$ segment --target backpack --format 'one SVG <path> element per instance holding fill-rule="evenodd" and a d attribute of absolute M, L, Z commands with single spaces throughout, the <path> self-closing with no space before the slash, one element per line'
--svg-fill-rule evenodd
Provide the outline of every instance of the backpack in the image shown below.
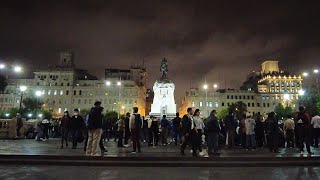
<path fill-rule="evenodd" d="M 135 120 L 134 125 L 135 129 L 141 129 L 142 123 L 142 122 L 140 114 L 134 114 L 135 118 Z"/>
<path fill-rule="evenodd" d="M 297 118 L 297 125 L 300 127 L 305 127 L 303 126 L 307 125 L 307 120 L 308 122 L 307 118 L 308 119 L 307 115 L 304 113 L 302 114 L 300 113 L 298 114 L 296 120 Z"/>

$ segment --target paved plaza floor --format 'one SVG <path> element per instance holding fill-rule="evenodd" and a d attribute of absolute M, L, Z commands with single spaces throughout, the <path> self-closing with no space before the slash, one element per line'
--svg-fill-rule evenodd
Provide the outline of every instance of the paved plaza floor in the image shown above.
<path fill-rule="evenodd" d="M 78 144 L 77 149 L 71 149 L 71 142 L 68 148 L 60 149 L 60 139 L 51 139 L 45 142 L 32 140 L 33 139 L 23 139 L 21 140 L 0 140 L 0 155 L 50 155 L 77 156 L 84 156 L 83 143 Z M 108 151 L 105 155 L 107 157 L 138 157 L 175 157 L 180 156 L 180 146 L 176 146 L 172 144 L 166 146 L 152 147 L 148 147 L 146 143 L 142 143 L 142 153 L 131 154 L 132 148 L 130 145 L 128 148 L 117 148 L 117 143 L 113 141 L 105 142 L 104 144 Z M 280 149 L 280 153 L 276 154 L 275 153 L 271 153 L 265 148 L 261 149 L 257 149 L 256 151 L 248 151 L 244 149 L 226 150 L 220 150 L 221 154 L 220 157 L 296 157 L 300 156 L 299 149 L 295 148 L 291 149 Z M 315 157 L 320 157 L 320 150 L 312 148 Z M 191 157 L 190 152 L 186 155 Z"/>
<path fill-rule="evenodd" d="M 279 168 L 265 167 L 252 167 L 248 168 L 244 167 L 238 168 L 202 168 L 193 167 L 181 168 L 177 167 L 173 168 L 159 167 L 95 167 L 73 166 L 0 166 L 0 179 L 3 180 L 76 180 L 109 180 L 113 179 L 126 180 L 202 180 L 280 180 L 320 180 L 320 167 L 283 167 Z"/>

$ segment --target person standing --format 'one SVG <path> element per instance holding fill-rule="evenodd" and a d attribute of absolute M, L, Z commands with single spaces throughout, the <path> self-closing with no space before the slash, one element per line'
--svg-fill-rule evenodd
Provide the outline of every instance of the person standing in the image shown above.
<path fill-rule="evenodd" d="M 219 142 L 219 137 L 220 127 L 217 116 L 216 115 L 216 110 L 212 110 L 209 117 L 208 118 L 206 122 L 206 126 L 208 138 L 208 154 L 211 155 L 216 155 L 218 154 Z"/>
<path fill-rule="evenodd" d="M 279 131 L 278 122 L 275 116 L 275 114 L 276 113 L 272 112 L 270 113 L 269 113 L 265 123 L 266 123 L 265 130 L 267 138 L 267 142 L 270 152 L 278 153 L 279 141 Z"/>
<path fill-rule="evenodd" d="M 181 127 L 181 117 L 180 119 L 179 114 L 177 111 L 176 116 L 172 121 L 173 126 L 173 130 L 175 142 L 175 146 L 177 146 L 178 142 L 178 137 L 180 142 L 181 140 L 181 133 L 180 135 Z"/>
<path fill-rule="evenodd" d="M 100 101 L 96 101 L 93 108 L 91 108 L 91 110 L 89 114 L 87 125 L 88 129 L 88 142 L 86 150 L 86 155 L 91 156 L 99 156 L 99 155 L 96 150 L 101 137 L 102 132 L 102 128 L 103 114 L 102 116 L 103 107 L 101 107 L 101 103 Z"/>
<path fill-rule="evenodd" d="M 161 120 L 161 144 L 163 145 L 167 145 L 168 132 L 169 126 L 169 122 L 166 117 L 166 115 L 163 115 L 162 119 Z"/>
<path fill-rule="evenodd" d="M 229 113 L 226 117 L 224 123 L 225 121 L 225 127 L 227 132 L 228 146 L 229 149 L 234 149 L 235 145 L 235 136 L 236 132 L 237 124 L 236 120 L 232 112 L 233 111 L 229 111 Z"/>
<path fill-rule="evenodd" d="M 298 134 L 300 142 L 299 144 L 300 146 L 300 154 L 302 155 L 304 152 L 304 143 L 306 144 L 306 148 L 309 155 L 311 155 L 313 154 L 310 149 L 311 131 L 311 125 L 310 118 L 309 114 L 305 111 L 305 108 L 301 106 L 300 108 L 299 106 L 299 111 L 296 117 L 296 121 L 297 125 L 296 127 L 298 130 Z"/>
<path fill-rule="evenodd" d="M 255 123 L 254 119 L 252 119 L 250 115 L 249 115 L 245 121 L 246 133 L 246 147 L 248 151 L 249 148 L 256 149 L 256 142 L 255 135 L 255 131 L 254 131 L 256 123 Z"/>
<path fill-rule="evenodd" d="M 261 116 L 259 111 L 256 118 L 255 134 L 256 136 L 256 141 L 257 147 L 261 148 L 263 147 L 265 142 L 264 129 L 264 122 L 263 124 Z"/>
<path fill-rule="evenodd" d="M 70 125 L 70 130 L 72 138 L 72 149 L 76 149 L 77 147 L 78 138 L 81 136 L 82 136 L 82 130 L 84 126 L 84 122 L 83 118 L 79 115 L 79 111 L 78 109 L 74 109 L 74 114 L 71 118 Z"/>
<path fill-rule="evenodd" d="M 320 116 L 317 115 L 313 117 L 311 121 L 311 125 L 313 126 L 314 142 L 314 147 L 317 148 L 319 147 L 319 143 L 320 131 Z"/>
<path fill-rule="evenodd" d="M 202 151 L 202 136 L 204 133 L 204 124 L 202 118 L 200 116 L 200 110 L 198 109 L 196 109 L 193 116 L 193 119 L 197 130 L 197 134 L 195 134 L 199 136 L 194 137 L 197 139 L 193 140 L 196 142 L 196 145 L 199 150 L 199 155 L 202 156 L 205 154 Z"/>
<path fill-rule="evenodd" d="M 287 144 L 287 148 L 294 148 L 294 132 L 295 124 L 294 120 L 292 120 L 290 115 L 288 115 L 287 118 L 284 123 L 283 130 L 284 128 Z"/>
<path fill-rule="evenodd" d="M 23 126 L 23 121 L 21 116 L 18 112 L 16 115 L 17 122 L 16 127 L 16 138 L 19 138 L 21 135 L 20 130 Z"/>
<path fill-rule="evenodd" d="M 153 146 L 152 145 L 156 147 L 158 146 L 159 136 L 159 124 L 158 120 L 154 115 L 152 118 L 151 116 L 150 132 L 151 134 L 149 135 L 151 135 L 149 139 L 149 146 Z"/>
<path fill-rule="evenodd" d="M 125 122 L 125 133 L 124 142 L 124 146 L 127 147 L 129 146 L 128 142 L 130 135 L 129 120 L 130 122 L 130 113 L 128 112 L 126 113 Z"/>
<path fill-rule="evenodd" d="M 195 143 L 193 140 L 196 133 L 195 124 L 194 125 L 192 114 L 193 116 L 193 112 L 192 108 L 188 108 L 187 110 L 187 114 L 183 116 L 182 120 L 181 121 L 182 126 L 181 128 L 182 130 L 183 142 L 181 146 L 181 154 L 184 155 L 185 155 L 185 152 L 184 152 L 188 143 L 191 142 L 192 152 L 193 152 L 193 156 L 197 156 L 196 152 L 196 148 Z"/>
<path fill-rule="evenodd" d="M 139 115 L 138 112 L 138 107 L 134 107 L 133 109 L 133 113 L 130 117 L 129 126 L 130 131 L 131 129 L 131 136 L 133 143 L 133 149 L 132 153 L 136 153 L 137 148 L 138 150 L 138 152 L 141 153 L 140 136 L 141 129 L 143 125 L 143 124 L 140 113 Z"/>
<path fill-rule="evenodd" d="M 117 125 L 118 123 L 118 136 L 119 134 L 118 141 L 118 147 L 124 147 L 123 144 L 123 136 L 125 128 L 125 118 L 123 115 L 121 118 L 120 116 L 120 120 L 119 118 Z"/>
<path fill-rule="evenodd" d="M 63 149 L 64 142 L 65 140 L 66 146 L 67 148 L 68 146 L 68 142 L 69 130 L 71 118 L 68 111 L 66 111 L 65 110 L 64 115 L 61 119 L 60 129 L 61 131 L 61 149 Z"/>
<path fill-rule="evenodd" d="M 241 142 L 241 146 L 244 148 L 246 148 L 246 128 L 245 126 L 246 114 L 243 114 L 240 121 L 239 130 Z"/>

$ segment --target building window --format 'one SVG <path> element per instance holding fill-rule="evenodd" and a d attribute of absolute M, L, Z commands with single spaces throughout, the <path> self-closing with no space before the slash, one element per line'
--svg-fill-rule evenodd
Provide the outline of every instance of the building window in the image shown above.
<path fill-rule="evenodd" d="M 66 94 L 67 95 L 69 95 L 69 91 L 67 89 Z"/>
<path fill-rule="evenodd" d="M 59 106 L 58 113 L 61 113 L 61 108 Z"/>
<path fill-rule="evenodd" d="M 270 105 L 271 104 L 267 103 L 267 107 L 270 107 Z"/>
<path fill-rule="evenodd" d="M 241 99 L 241 96 L 239 96 L 239 99 Z"/>
<path fill-rule="evenodd" d="M 63 90 L 60 90 L 60 95 L 63 95 Z"/>
<path fill-rule="evenodd" d="M 227 99 L 229 99 L 229 95 L 227 95 Z"/>
<path fill-rule="evenodd" d="M 78 104 L 81 104 L 81 99 L 78 99 Z"/>
<path fill-rule="evenodd" d="M 227 103 L 227 106 L 230 106 L 230 103 Z"/>
<path fill-rule="evenodd" d="M 257 103 L 257 107 L 260 107 L 260 103 Z"/>
<path fill-rule="evenodd" d="M 195 102 L 193 101 L 192 103 L 192 107 L 195 107 Z"/>
<path fill-rule="evenodd" d="M 62 86 L 65 84 L 61 83 L 61 87 Z"/>
<path fill-rule="evenodd" d="M 250 103 L 247 103 L 247 106 L 250 107 Z"/>
<path fill-rule="evenodd" d="M 212 102 L 209 102 L 209 107 L 212 107 Z"/>
<path fill-rule="evenodd" d="M 231 99 L 233 99 L 233 95 L 231 95 Z"/>
<path fill-rule="evenodd" d="M 243 95 L 243 99 L 246 99 L 245 95 L 244 97 Z"/>
<path fill-rule="evenodd" d="M 238 99 L 238 96 L 235 96 L 235 99 Z"/>
<path fill-rule="evenodd" d="M 75 89 L 73 94 L 76 95 L 76 91 Z"/>
<path fill-rule="evenodd" d="M 202 107 L 203 104 L 201 100 L 199 103 L 199 107 Z"/>
<path fill-rule="evenodd" d="M 247 99 L 250 99 L 250 96 L 247 96 Z"/>
<path fill-rule="evenodd" d="M 252 103 L 252 107 L 254 107 L 254 103 Z"/>
<path fill-rule="evenodd" d="M 219 105 L 218 104 L 218 102 L 215 102 L 216 109 Z"/>
<path fill-rule="evenodd" d="M 51 95 L 51 90 L 48 90 L 48 95 Z"/>
<path fill-rule="evenodd" d="M 224 102 L 222 102 L 221 106 L 224 106 Z"/>
<path fill-rule="evenodd" d="M 251 96 L 251 99 L 254 99 L 254 96 Z"/>
<path fill-rule="evenodd" d="M 266 105 L 267 104 L 263 103 L 263 107 L 266 107 Z"/>
<path fill-rule="evenodd" d="M 54 95 L 57 95 L 57 90 L 54 90 Z"/>
<path fill-rule="evenodd" d="M 82 91 L 80 89 L 79 94 L 80 95 L 82 95 Z"/>

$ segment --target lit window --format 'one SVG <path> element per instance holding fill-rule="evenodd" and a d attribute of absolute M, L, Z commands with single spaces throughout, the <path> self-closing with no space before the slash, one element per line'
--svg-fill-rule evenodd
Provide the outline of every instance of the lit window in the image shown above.
<path fill-rule="evenodd" d="M 51 90 L 48 90 L 48 95 L 51 95 Z"/>
<path fill-rule="evenodd" d="M 63 90 L 60 90 L 60 95 L 63 95 Z"/>
<path fill-rule="evenodd" d="M 203 105 L 202 101 L 200 101 L 199 104 L 200 107 L 204 106 Z"/>
<path fill-rule="evenodd" d="M 193 101 L 192 103 L 192 107 L 195 107 L 195 102 Z"/>
<path fill-rule="evenodd" d="M 58 111 L 58 113 L 61 113 L 61 108 L 59 108 Z"/>
<path fill-rule="evenodd" d="M 218 102 L 215 102 L 215 107 L 217 108 L 219 106 Z"/>
<path fill-rule="evenodd" d="M 212 107 L 212 102 L 209 102 L 209 107 Z"/>
<path fill-rule="evenodd" d="M 54 95 L 57 95 L 57 90 L 55 90 L 54 93 Z"/>

